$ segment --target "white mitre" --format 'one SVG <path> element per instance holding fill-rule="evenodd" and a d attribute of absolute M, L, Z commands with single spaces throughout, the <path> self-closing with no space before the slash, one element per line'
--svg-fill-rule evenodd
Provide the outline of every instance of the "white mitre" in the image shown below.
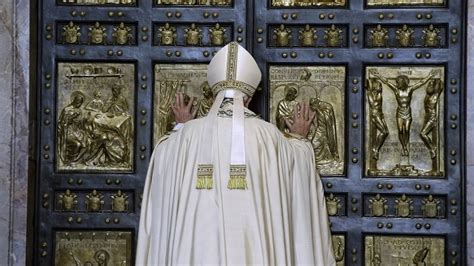
<path fill-rule="evenodd" d="M 236 42 L 231 42 L 220 50 L 211 61 L 208 67 L 208 75 L 207 77 L 210 87 L 213 88 L 214 95 L 217 95 L 220 91 L 228 89 L 234 89 L 242 92 L 250 96 L 252 96 L 261 80 L 261 72 L 256 62 L 253 58 L 251 54 Z"/>
<path fill-rule="evenodd" d="M 233 111 L 232 134 L 231 148 L 230 168 L 228 189 L 247 189 L 246 176 L 245 145 L 244 130 L 244 108 L 243 99 L 244 95 L 253 96 L 261 79 L 261 72 L 256 62 L 248 51 L 235 42 L 231 42 L 220 50 L 211 61 L 208 67 L 208 82 L 215 96 L 215 100 L 206 118 L 200 155 L 201 162 L 198 166 L 198 182 L 196 188 L 201 189 L 211 189 L 213 177 L 212 152 L 209 152 L 209 146 L 212 142 L 216 146 L 214 135 L 215 131 L 213 129 L 216 122 L 218 111 L 224 98 L 233 98 Z"/>

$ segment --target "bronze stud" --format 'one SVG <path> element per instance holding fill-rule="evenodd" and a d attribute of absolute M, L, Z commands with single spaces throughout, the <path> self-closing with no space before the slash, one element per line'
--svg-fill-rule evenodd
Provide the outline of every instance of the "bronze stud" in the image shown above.
<path fill-rule="evenodd" d="M 378 223 L 377 224 L 377 228 L 382 229 L 384 226 L 385 225 L 381 222 L 380 222 Z"/>
<path fill-rule="evenodd" d="M 205 57 L 209 57 L 210 53 L 208 51 L 204 51 L 203 54 Z"/>
<path fill-rule="evenodd" d="M 298 16 L 297 13 L 293 13 L 292 15 L 291 13 L 291 17 L 293 20 L 297 19 Z"/>
<path fill-rule="evenodd" d="M 353 157 L 351 161 L 353 161 L 351 162 L 355 164 L 358 163 L 358 158 L 354 157 Z"/>
<path fill-rule="evenodd" d="M 180 18 L 182 16 L 181 12 L 176 12 L 175 15 L 176 18 Z"/>
<path fill-rule="evenodd" d="M 320 19 L 323 20 L 325 19 L 326 15 L 323 13 L 322 12 L 319 16 Z"/>
<path fill-rule="evenodd" d="M 289 16 L 287 13 L 283 13 L 285 14 L 282 14 L 282 18 L 285 20 L 287 20 Z"/>
<path fill-rule="evenodd" d="M 112 11 L 109 11 L 108 14 L 109 17 L 112 17 L 116 14 Z"/>

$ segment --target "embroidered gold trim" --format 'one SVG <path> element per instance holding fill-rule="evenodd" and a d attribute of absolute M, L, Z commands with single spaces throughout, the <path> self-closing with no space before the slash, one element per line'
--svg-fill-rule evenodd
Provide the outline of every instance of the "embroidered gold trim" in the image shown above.
<path fill-rule="evenodd" d="M 231 165 L 230 168 L 230 177 L 227 188 L 232 190 L 237 189 L 246 190 L 247 188 L 246 173 L 247 175 L 246 166 L 247 165 Z"/>
<path fill-rule="evenodd" d="M 237 72 L 238 49 L 238 44 L 234 42 L 229 43 L 228 53 L 228 57 L 226 73 L 226 80 L 230 80 L 234 81 L 236 80 Z"/>
<path fill-rule="evenodd" d="M 213 165 L 201 164 L 199 166 L 198 164 L 196 189 L 212 189 L 213 187 Z"/>
<path fill-rule="evenodd" d="M 214 95 L 217 95 L 220 91 L 228 89 L 235 89 L 240 91 L 250 96 L 252 96 L 254 93 L 256 89 L 249 85 L 241 81 L 232 80 L 234 81 L 232 81 L 228 80 L 224 80 L 226 81 L 221 81 L 215 84 L 212 88 Z"/>

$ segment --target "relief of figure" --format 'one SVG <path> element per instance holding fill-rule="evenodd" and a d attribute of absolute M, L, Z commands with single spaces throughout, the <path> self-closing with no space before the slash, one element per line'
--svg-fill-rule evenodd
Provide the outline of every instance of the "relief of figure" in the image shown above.
<path fill-rule="evenodd" d="M 126 99 L 122 94 L 122 90 L 123 88 L 122 86 L 118 84 L 114 84 L 111 88 L 112 92 L 112 96 L 106 101 L 102 109 L 103 114 L 104 113 L 108 115 L 106 116 L 113 117 L 118 116 L 127 115 L 129 110 L 128 103 Z"/>
<path fill-rule="evenodd" d="M 413 203 L 415 202 L 410 198 L 409 198 L 404 194 L 399 198 L 395 199 L 396 207 L 395 205 L 396 216 L 401 217 L 407 217 L 411 215 L 414 209 Z"/>
<path fill-rule="evenodd" d="M 97 263 L 98 266 L 108 266 L 109 264 L 110 256 L 108 252 L 104 250 L 100 250 L 95 253 L 94 258 Z"/>
<path fill-rule="evenodd" d="M 371 35 L 370 36 L 369 38 L 372 44 L 372 47 L 387 47 L 388 39 L 389 39 L 388 30 L 382 27 L 382 25 L 378 24 L 375 29 L 370 30 Z"/>
<path fill-rule="evenodd" d="M 430 81 L 426 87 L 426 95 L 424 100 L 425 116 L 423 127 L 421 131 L 420 136 L 430 153 L 430 158 L 435 158 L 437 155 L 437 141 L 434 137 L 437 131 L 439 123 L 438 116 L 438 105 L 443 88 L 443 84 L 441 80 L 437 78 Z"/>
<path fill-rule="evenodd" d="M 369 104 L 370 124 L 370 130 L 375 132 L 373 137 L 370 139 L 372 140 L 371 147 L 372 159 L 377 160 L 379 159 L 379 152 L 386 139 L 389 134 L 388 126 L 387 126 L 382 108 L 383 101 L 382 94 L 382 90 L 383 88 L 381 82 L 375 79 L 369 79 L 367 86 L 367 99 Z"/>
<path fill-rule="evenodd" d="M 59 157 L 63 163 L 67 165 L 75 163 L 81 160 L 84 154 L 88 151 L 89 141 L 88 136 L 84 130 L 83 126 L 84 118 L 84 111 L 82 107 L 85 100 L 85 95 L 79 91 L 75 91 L 70 96 L 71 100 L 70 104 L 65 107 L 61 112 L 58 122 Z"/>
<path fill-rule="evenodd" d="M 122 45 L 131 44 L 133 40 L 132 30 L 131 27 L 126 26 L 122 21 L 119 25 L 113 28 L 114 32 L 113 33 L 113 38 L 114 44 L 118 45 Z"/>
<path fill-rule="evenodd" d="M 89 34 L 88 32 L 89 40 L 89 44 L 105 44 L 107 36 L 106 30 L 107 29 L 103 26 L 98 22 L 97 22 L 91 27 L 89 27 Z"/>
<path fill-rule="evenodd" d="M 284 91 L 285 97 L 278 104 L 276 116 L 276 124 L 279 129 L 283 132 L 287 132 L 286 126 L 285 119 L 291 119 L 293 114 L 294 109 L 298 104 L 297 100 L 296 99 L 298 95 L 298 91 L 297 87 L 293 84 L 290 84 L 285 87 Z"/>
<path fill-rule="evenodd" d="M 317 31 L 316 29 L 307 24 L 304 29 L 299 30 L 299 35 L 300 45 L 306 47 L 311 47 L 316 45 L 316 43 L 318 36 L 316 35 Z"/>
<path fill-rule="evenodd" d="M 414 35 L 414 31 L 411 27 L 410 29 L 406 24 L 402 26 L 402 28 L 396 30 L 396 38 L 400 47 L 412 47 L 414 43 L 414 38 L 413 33 Z"/>
<path fill-rule="evenodd" d="M 157 129 L 157 136 L 161 137 L 171 130 L 173 129 L 174 118 L 172 113 L 171 108 L 175 94 L 182 85 L 182 81 L 164 81 L 159 84 L 160 90 L 159 88 L 160 94 L 160 100 L 158 108 L 158 112 L 160 117 L 159 122 Z"/>
<path fill-rule="evenodd" d="M 159 30 L 159 43 L 162 45 L 176 45 L 176 39 L 177 35 L 176 32 L 176 28 L 168 23 L 167 23 L 163 26 L 159 27 L 158 32 Z"/>
<path fill-rule="evenodd" d="M 424 46 L 427 47 L 439 47 L 441 38 L 439 35 L 440 34 L 440 30 L 439 29 L 434 27 L 435 26 L 431 24 L 428 28 L 424 29 L 423 32 L 422 40 L 424 41 Z"/>
<path fill-rule="evenodd" d="M 410 86 L 410 79 L 404 75 L 400 75 L 395 78 L 395 83 L 390 82 L 385 78 L 380 76 L 377 71 L 373 71 L 372 74 L 385 85 L 390 88 L 393 92 L 397 101 L 397 110 L 396 114 L 398 131 L 399 135 L 399 139 L 402 146 L 401 156 L 409 156 L 410 129 L 411 129 L 412 118 L 411 103 L 413 92 L 418 89 L 427 84 L 429 80 L 433 78 L 432 72 L 427 77 L 423 79 L 419 82 L 415 84 Z"/>
<path fill-rule="evenodd" d="M 274 29 L 274 33 L 273 38 L 276 42 L 276 46 L 282 47 L 291 45 L 290 44 L 290 40 L 292 39 L 292 35 L 291 37 L 292 30 L 288 28 L 286 28 L 284 24 L 281 24 L 278 29 Z"/>
<path fill-rule="evenodd" d="M 340 47 L 342 44 L 342 39 L 343 41 L 342 35 L 343 31 L 339 28 L 335 27 L 337 26 L 333 24 L 329 28 L 325 30 L 325 34 L 324 38 L 326 41 L 326 45 L 329 47 Z"/>
<path fill-rule="evenodd" d="M 225 34 L 227 30 L 218 23 L 216 23 L 214 27 L 209 28 L 210 40 L 211 45 L 219 46 L 223 46 L 225 44 L 226 40 Z"/>
<path fill-rule="evenodd" d="M 193 23 L 183 31 L 185 31 L 184 36 L 186 45 L 191 46 L 201 46 L 202 44 L 202 33 L 201 35 L 202 29 L 199 27 L 195 25 L 197 24 Z"/>
<path fill-rule="evenodd" d="M 199 102 L 198 112 L 197 113 L 197 117 L 204 117 L 207 115 L 211 108 L 214 101 L 214 97 L 212 91 L 212 90 L 209 85 L 208 82 L 204 82 L 201 86 L 204 98 Z"/>
<path fill-rule="evenodd" d="M 96 90 L 94 93 L 94 99 L 90 101 L 90 102 L 86 104 L 85 109 L 91 111 L 97 111 L 97 112 L 101 111 L 104 105 L 104 103 L 101 98 L 102 96 L 102 94 L 100 90 Z"/>
<path fill-rule="evenodd" d="M 315 159 L 318 164 L 322 164 L 339 161 L 339 155 L 337 143 L 337 136 L 336 121 L 333 107 L 330 103 L 322 101 L 318 97 L 310 99 L 310 108 L 317 114 L 313 121 L 313 125 L 307 138 L 312 142 L 315 153 Z"/>
<path fill-rule="evenodd" d="M 63 30 L 62 34 L 63 38 L 63 43 L 70 44 L 75 44 L 80 42 L 80 37 L 81 35 L 80 28 L 81 30 L 80 26 L 74 24 L 74 22 L 70 21 L 67 26 L 63 26 Z"/>

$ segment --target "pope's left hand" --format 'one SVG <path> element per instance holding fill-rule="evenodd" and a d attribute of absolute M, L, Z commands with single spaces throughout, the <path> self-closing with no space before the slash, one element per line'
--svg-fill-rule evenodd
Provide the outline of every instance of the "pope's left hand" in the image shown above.
<path fill-rule="evenodd" d="M 186 105 L 185 100 L 184 101 L 185 96 L 183 92 L 178 92 L 180 93 L 176 93 L 175 101 L 172 107 L 173 115 L 174 113 L 175 121 L 178 123 L 185 123 L 195 118 L 197 113 L 197 109 L 196 107 L 194 111 L 193 109 L 193 105 L 196 100 L 196 97 L 192 97 Z"/>

